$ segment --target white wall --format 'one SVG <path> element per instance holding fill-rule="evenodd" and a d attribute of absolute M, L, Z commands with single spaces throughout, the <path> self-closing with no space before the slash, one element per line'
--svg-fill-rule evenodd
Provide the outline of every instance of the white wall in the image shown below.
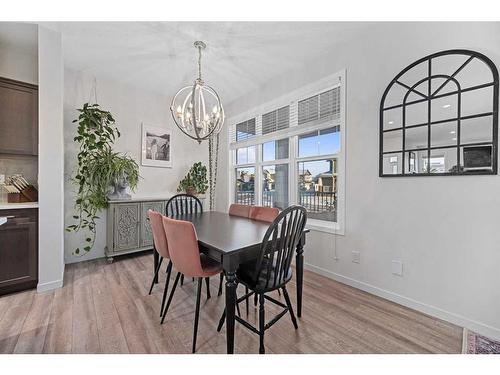
<path fill-rule="evenodd" d="M 347 72 L 347 121 L 346 228 L 344 237 L 314 231 L 309 236 L 305 254 L 307 265 L 318 272 L 401 303 L 471 328 L 488 335 L 500 338 L 500 229 L 500 176 L 433 177 L 423 178 L 378 178 L 379 136 L 379 106 L 381 97 L 390 80 L 406 66 L 425 55 L 445 49 L 466 48 L 479 51 L 488 56 L 500 67 L 500 24 L 450 23 L 376 23 L 356 40 L 347 41 L 342 45 L 311 61 L 305 61 L 302 67 L 277 77 L 256 91 L 225 105 L 228 117 L 250 109 L 299 87 L 345 68 Z M 228 209 L 227 172 L 219 180 L 219 209 Z M 404 263 L 404 277 L 391 275 L 391 262 L 394 258 Z M 361 252 L 361 263 L 351 263 L 351 252 L 355 250 Z M 228 168 L 226 150 L 221 164 Z M 333 260 L 335 249 L 339 260 Z"/>
<path fill-rule="evenodd" d="M 3 77 L 33 84 L 38 84 L 38 58 L 36 54 L 27 53 L 11 45 L 0 45 L 0 76 Z"/>
<path fill-rule="evenodd" d="M 64 150 L 63 129 L 63 72 L 62 41 L 60 33 L 39 26 L 38 36 L 39 58 L 38 64 L 39 92 L 39 279 L 38 290 L 43 291 L 62 286 L 64 269 L 64 249 L 63 234 L 64 230 L 63 199 Z"/>
<path fill-rule="evenodd" d="M 141 123 L 162 127 L 172 130 L 172 144 L 173 168 L 163 168 L 140 166 L 140 173 L 141 177 L 138 188 L 134 195 L 139 196 L 169 197 L 175 194 L 178 183 L 185 175 L 194 162 L 201 161 L 206 165 L 208 161 L 208 147 L 206 141 L 200 145 L 195 141 L 185 136 L 179 131 L 171 118 L 169 107 L 171 98 L 166 96 L 162 96 L 133 87 L 102 79 L 97 77 L 97 100 L 103 109 L 109 110 L 116 120 L 116 124 L 122 135 L 115 144 L 115 151 L 124 152 L 133 157 L 140 165 L 141 155 Z M 65 165 L 65 224 L 68 225 L 73 222 L 72 218 L 76 189 L 69 179 L 73 176 L 76 164 L 77 146 L 73 141 L 77 125 L 71 122 L 78 116 L 77 108 L 81 108 L 84 103 L 89 101 L 94 77 L 84 73 L 65 70 L 64 105 Z M 83 256 L 73 256 L 74 249 L 82 245 L 86 236 L 83 234 L 65 233 L 65 262 L 69 263 L 96 258 L 104 256 L 104 248 L 106 244 L 106 212 L 99 214 L 96 242 L 91 252 Z"/>

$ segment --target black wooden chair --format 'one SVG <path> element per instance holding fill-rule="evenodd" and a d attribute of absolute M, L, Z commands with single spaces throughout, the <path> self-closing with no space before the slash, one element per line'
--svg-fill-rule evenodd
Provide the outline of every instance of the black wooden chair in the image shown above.
<path fill-rule="evenodd" d="M 237 299 L 237 304 L 255 293 L 259 298 L 259 329 L 236 315 L 235 320 L 251 331 L 259 335 L 260 339 L 259 353 L 265 354 L 264 339 L 264 333 L 289 311 L 293 326 L 297 329 L 297 323 L 286 287 L 292 276 L 291 262 L 297 245 L 302 235 L 306 222 L 307 216 L 306 209 L 301 206 L 291 206 L 280 213 L 268 229 L 263 239 L 259 256 L 256 261 L 241 265 L 237 273 L 238 281 L 249 288 L 250 292 Z M 265 299 L 285 309 L 266 324 L 264 305 Z M 280 289 L 282 290 L 287 305 L 265 294 Z M 216 331 L 220 331 L 225 321 L 226 312 L 225 309 Z"/>
<path fill-rule="evenodd" d="M 203 213 L 203 207 L 201 201 L 196 197 L 192 195 L 186 194 L 179 194 L 170 198 L 167 203 L 165 212 L 167 217 L 174 218 L 179 215 L 185 215 Z M 211 298 L 210 291 L 209 282 L 209 278 L 206 278 L 207 298 Z M 222 293 L 222 288 L 220 284 L 218 293 L 219 297 Z M 184 275 L 182 275 L 180 280 L 182 286 L 184 282 Z M 224 279 L 221 272 L 220 280 Z"/>

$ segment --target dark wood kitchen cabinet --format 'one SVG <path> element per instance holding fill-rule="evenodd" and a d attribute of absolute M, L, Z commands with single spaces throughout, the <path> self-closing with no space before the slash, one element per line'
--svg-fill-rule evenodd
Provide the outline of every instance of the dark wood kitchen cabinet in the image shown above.
<path fill-rule="evenodd" d="M 38 155 L 38 89 L 36 85 L 29 84 L 0 77 L 0 154 L 34 155 Z"/>
<path fill-rule="evenodd" d="M 0 210 L 0 215 L 8 218 L 7 223 L 0 226 L 0 295 L 8 293 L 32 288 L 36 287 L 38 279 L 38 209 L 14 209 L 10 210 Z"/>

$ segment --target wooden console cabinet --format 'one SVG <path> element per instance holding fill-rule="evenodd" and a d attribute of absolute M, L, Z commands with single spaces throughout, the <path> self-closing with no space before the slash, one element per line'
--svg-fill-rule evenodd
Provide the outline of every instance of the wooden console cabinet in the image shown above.
<path fill-rule="evenodd" d="M 108 260 L 112 261 L 114 256 L 152 249 L 153 245 L 153 238 L 150 225 L 147 219 L 147 211 L 150 209 L 163 213 L 165 212 L 166 203 L 169 199 L 130 199 L 132 200 L 114 201 L 110 201 L 107 216 L 107 244 L 105 254 Z"/>
<path fill-rule="evenodd" d="M 38 209 L 33 208 L 31 209 L 13 209 L 0 211 L 0 216 L 7 217 L 7 222 L 0 227 L 0 295 L 13 292 L 37 287 L 38 277 Z"/>

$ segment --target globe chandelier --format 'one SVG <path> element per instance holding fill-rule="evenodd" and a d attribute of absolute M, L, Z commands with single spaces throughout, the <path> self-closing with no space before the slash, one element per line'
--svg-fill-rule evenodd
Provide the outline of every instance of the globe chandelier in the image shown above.
<path fill-rule="evenodd" d="M 183 87 L 177 92 L 172 101 L 170 108 L 174 121 L 180 130 L 189 137 L 196 140 L 200 143 L 214 136 L 220 132 L 224 121 L 224 111 L 218 94 L 213 88 L 205 84 L 202 78 L 201 69 L 201 60 L 202 50 L 206 49 L 206 44 L 201 41 L 196 41 L 193 46 L 198 49 L 198 76 L 193 85 Z"/>

